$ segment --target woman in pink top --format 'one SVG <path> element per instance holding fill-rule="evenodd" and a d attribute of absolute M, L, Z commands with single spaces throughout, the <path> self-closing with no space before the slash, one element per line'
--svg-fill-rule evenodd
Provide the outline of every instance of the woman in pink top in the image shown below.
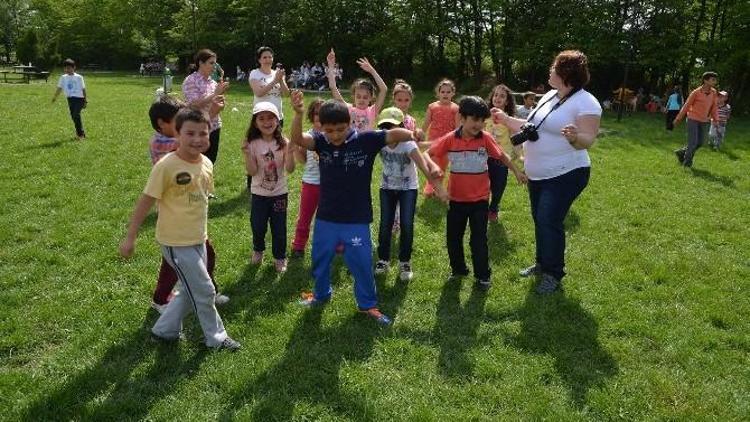
<path fill-rule="evenodd" d="M 223 108 L 223 96 L 229 84 L 223 81 L 218 83 L 211 78 L 217 58 L 217 54 L 207 48 L 196 52 L 194 63 L 195 71 L 186 77 L 182 85 L 183 93 L 189 105 L 204 110 L 212 115 L 210 127 L 211 132 L 209 136 L 210 144 L 209 149 L 203 154 L 215 163 L 217 158 L 220 138 L 221 120 L 218 114 Z M 221 104 L 221 108 L 214 114 L 216 104 Z"/>
<path fill-rule="evenodd" d="M 448 133 L 456 129 L 459 125 L 460 117 L 458 112 L 459 108 L 452 100 L 456 93 L 455 83 L 448 79 L 443 79 L 436 85 L 435 90 L 438 100 L 428 105 L 423 126 L 423 131 L 428 134 L 428 139 L 430 143 L 435 142 Z M 428 180 L 423 191 L 425 196 L 429 197 L 434 194 L 434 188 Z M 435 161 L 444 172 L 448 164 L 446 158 L 435 159 Z"/>

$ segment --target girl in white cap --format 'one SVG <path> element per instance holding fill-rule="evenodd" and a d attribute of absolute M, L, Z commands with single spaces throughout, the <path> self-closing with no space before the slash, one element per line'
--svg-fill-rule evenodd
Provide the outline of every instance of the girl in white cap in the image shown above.
<path fill-rule="evenodd" d="M 286 253 L 288 188 L 286 174 L 294 171 L 294 160 L 289 141 L 282 135 L 279 112 L 275 105 L 269 102 L 259 102 L 254 105 L 252 118 L 242 147 L 247 174 L 247 184 L 250 197 L 250 218 L 253 241 L 253 250 L 250 260 L 252 264 L 258 264 L 262 261 L 265 248 L 265 234 L 270 223 L 272 239 L 272 254 L 275 260 L 276 271 L 281 273 L 286 271 L 287 265 Z"/>

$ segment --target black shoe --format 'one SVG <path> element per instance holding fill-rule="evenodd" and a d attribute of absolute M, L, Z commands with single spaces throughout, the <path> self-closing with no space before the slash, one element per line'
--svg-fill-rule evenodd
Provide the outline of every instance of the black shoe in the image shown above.
<path fill-rule="evenodd" d="M 553 293 L 558 290 L 562 289 L 562 285 L 560 280 L 549 274 L 543 273 L 535 289 L 537 293 L 541 295 L 545 295 Z"/>
<path fill-rule="evenodd" d="M 674 152 L 680 164 L 684 164 L 685 156 L 685 150 L 681 149 L 677 149 L 679 150 L 675 150 Z"/>
<path fill-rule="evenodd" d="M 491 282 L 489 278 L 485 278 L 487 279 L 476 279 L 475 283 L 475 287 L 479 290 L 483 291 L 487 291 L 489 290 L 491 286 Z"/>
<path fill-rule="evenodd" d="M 452 270 L 451 276 L 450 277 L 451 279 L 455 279 L 467 276 L 470 274 L 470 271 L 466 268 L 458 270 Z"/>
<path fill-rule="evenodd" d="M 239 350 L 241 348 L 241 344 L 238 342 L 229 337 L 227 337 L 222 343 L 217 346 L 212 346 L 211 348 L 215 350 L 226 350 L 234 352 L 235 351 Z"/>

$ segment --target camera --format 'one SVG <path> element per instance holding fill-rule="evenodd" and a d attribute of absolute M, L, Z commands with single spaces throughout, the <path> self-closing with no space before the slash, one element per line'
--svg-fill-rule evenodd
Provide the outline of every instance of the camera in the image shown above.
<path fill-rule="evenodd" d="M 527 141 L 534 142 L 539 139 L 539 135 L 537 131 L 537 127 L 533 124 L 529 122 L 525 122 L 521 127 L 519 132 L 511 136 L 510 140 L 513 146 L 516 146 L 522 144 Z"/>

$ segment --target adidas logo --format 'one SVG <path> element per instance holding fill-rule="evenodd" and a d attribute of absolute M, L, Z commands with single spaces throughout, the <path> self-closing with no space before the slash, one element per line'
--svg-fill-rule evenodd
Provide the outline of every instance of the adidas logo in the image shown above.
<path fill-rule="evenodd" d="M 362 239 L 359 237 L 355 237 L 351 239 L 351 245 L 355 247 L 362 246 Z"/>

